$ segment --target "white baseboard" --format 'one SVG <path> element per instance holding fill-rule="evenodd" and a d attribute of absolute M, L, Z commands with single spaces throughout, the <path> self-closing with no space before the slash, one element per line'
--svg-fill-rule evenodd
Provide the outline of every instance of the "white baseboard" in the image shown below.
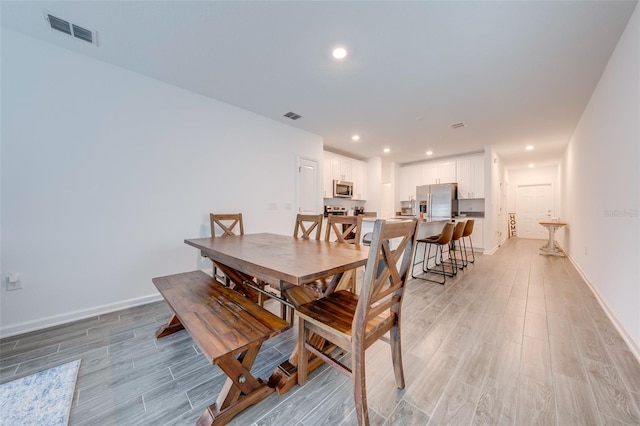
<path fill-rule="evenodd" d="M 162 300 L 162 296 L 158 293 L 150 295 L 95 307 L 43 318 L 0 328 L 0 338 L 3 338 L 29 332 L 43 329 L 79 320 L 128 308 Z"/>
<path fill-rule="evenodd" d="M 601 295 L 598 291 L 596 286 L 592 284 L 585 274 L 566 250 L 564 246 L 556 241 L 556 243 L 562 250 L 570 261 L 581 277 L 589 287 L 595 296 L 598 302 L 603 309 L 605 313 L 630 349 L 639 363 L 640 363 L 640 349 L 639 342 L 636 342 L 617 319 L 610 308 L 601 296 Z"/>
<path fill-rule="evenodd" d="M 483 251 L 483 255 L 492 255 L 496 253 L 500 247 L 501 246 L 496 246 L 492 249 L 486 249 Z"/>

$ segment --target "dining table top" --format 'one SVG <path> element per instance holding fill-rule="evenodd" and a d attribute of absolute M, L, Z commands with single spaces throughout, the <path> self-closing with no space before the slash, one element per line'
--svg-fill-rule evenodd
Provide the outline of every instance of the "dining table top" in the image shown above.
<path fill-rule="evenodd" d="M 275 280 L 296 285 L 301 285 L 365 265 L 367 261 L 369 250 L 368 246 L 356 245 L 297 238 L 290 236 L 268 233 L 257 233 L 238 236 L 211 237 L 188 239 L 183 240 L 186 244 L 200 249 L 203 255 L 223 264 L 257 278 L 269 281 Z"/>

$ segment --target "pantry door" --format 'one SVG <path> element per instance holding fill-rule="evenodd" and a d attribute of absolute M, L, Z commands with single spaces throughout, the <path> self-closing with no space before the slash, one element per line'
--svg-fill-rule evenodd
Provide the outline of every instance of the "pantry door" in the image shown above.
<path fill-rule="evenodd" d="M 297 168 L 297 187 L 298 193 L 297 200 L 298 204 L 297 208 L 297 212 L 303 214 L 317 214 L 322 212 L 322 208 L 319 204 L 320 197 L 319 188 L 320 179 L 319 181 L 318 161 L 314 159 L 299 157 Z"/>
<path fill-rule="evenodd" d="M 553 215 L 553 197 L 551 184 L 543 184 L 539 185 L 520 185 L 517 187 L 516 200 L 516 218 L 517 236 L 521 238 L 544 239 L 548 239 L 548 231 L 538 223 L 544 220 L 550 220 Z"/>

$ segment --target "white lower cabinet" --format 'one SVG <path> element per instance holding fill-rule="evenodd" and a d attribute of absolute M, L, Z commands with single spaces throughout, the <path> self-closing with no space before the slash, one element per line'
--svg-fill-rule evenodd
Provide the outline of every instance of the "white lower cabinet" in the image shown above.
<path fill-rule="evenodd" d="M 484 249 L 484 234 L 483 230 L 484 226 L 484 218 L 474 218 L 474 228 L 471 236 L 472 244 L 473 242 L 474 251 L 483 251 L 478 249 Z"/>

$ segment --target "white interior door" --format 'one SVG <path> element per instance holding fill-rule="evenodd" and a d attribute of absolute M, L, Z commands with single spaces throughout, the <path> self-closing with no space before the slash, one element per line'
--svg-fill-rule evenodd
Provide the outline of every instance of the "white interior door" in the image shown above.
<path fill-rule="evenodd" d="M 319 195 L 319 181 L 318 162 L 319 161 L 300 157 L 298 163 L 298 212 L 304 214 L 316 214 L 321 213 L 321 209 L 318 205 Z"/>
<path fill-rule="evenodd" d="M 553 200 L 551 184 L 545 184 L 541 185 L 519 185 L 516 192 L 516 218 L 517 236 L 523 238 L 544 239 L 548 239 L 548 231 L 538 223 L 543 220 L 550 220 L 553 213 Z"/>

